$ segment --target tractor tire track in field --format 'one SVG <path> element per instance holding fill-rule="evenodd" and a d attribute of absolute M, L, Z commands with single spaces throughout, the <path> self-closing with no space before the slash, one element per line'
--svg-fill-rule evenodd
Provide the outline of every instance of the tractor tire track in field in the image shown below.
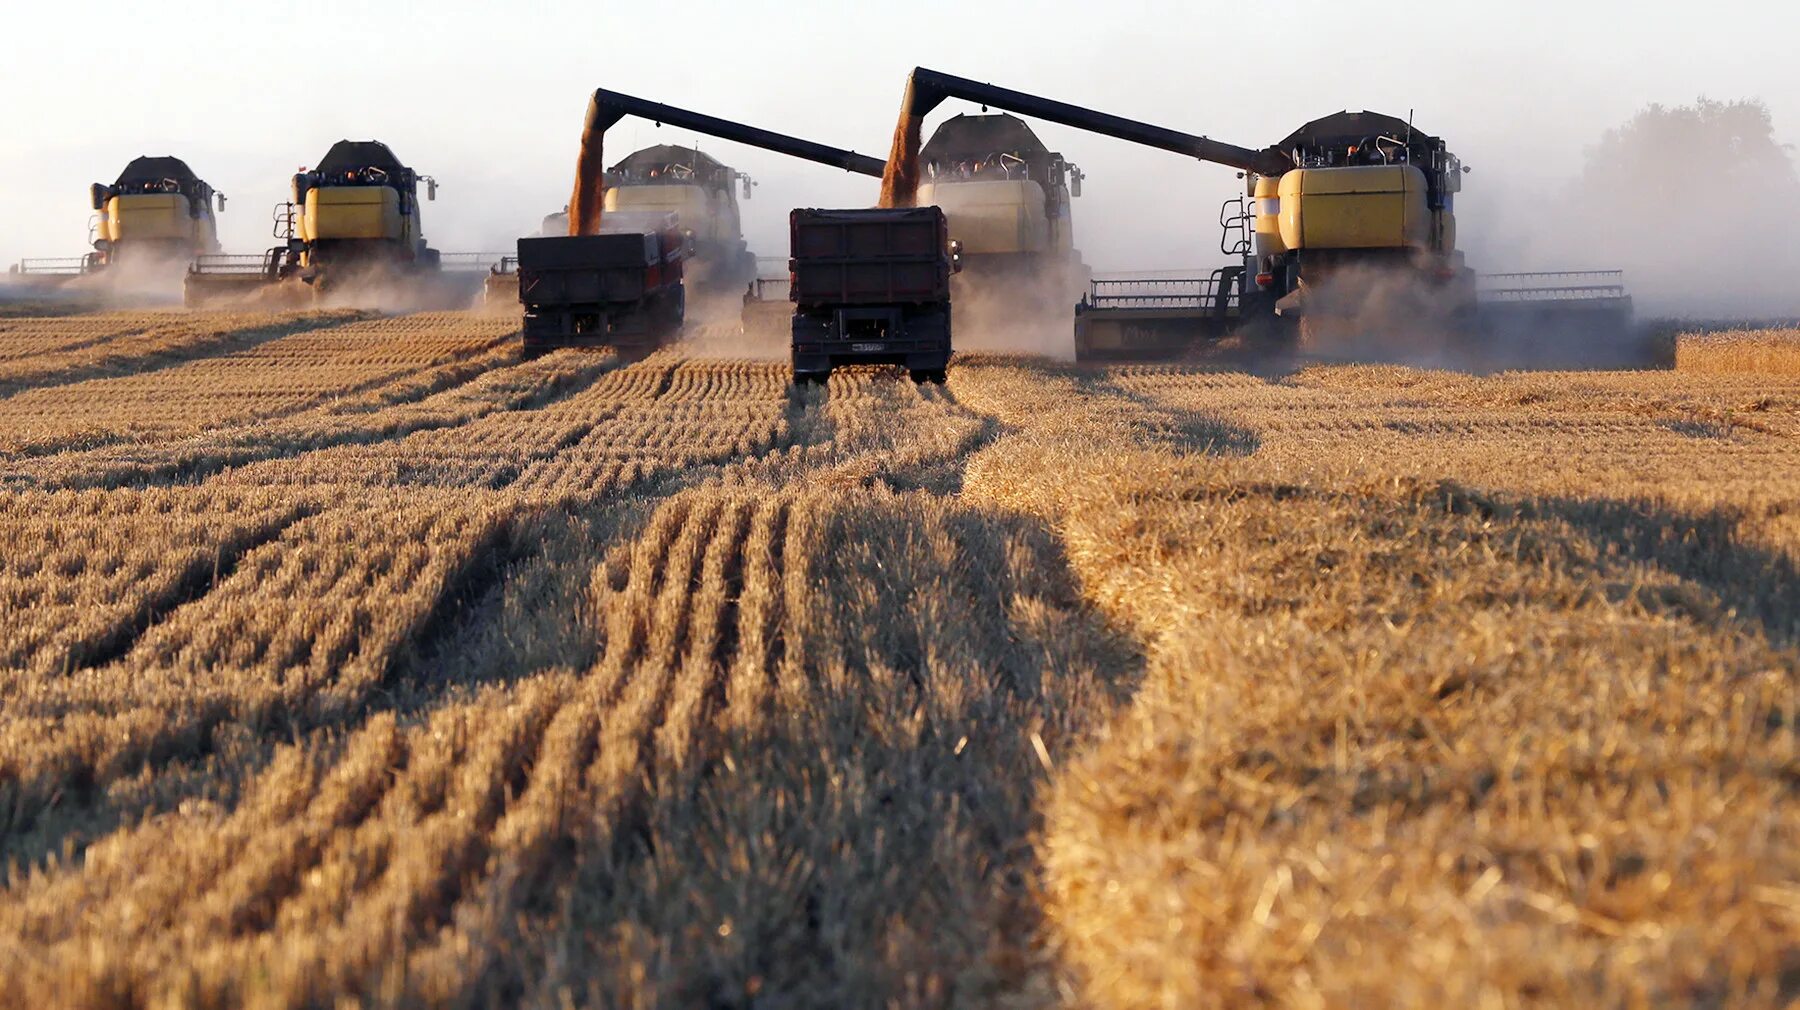
<path fill-rule="evenodd" d="M 500 351 L 433 370 L 401 395 L 390 396 L 377 404 L 321 407 L 278 420 L 235 425 L 193 438 L 125 445 L 51 456 L 9 475 L 0 475 L 0 483 L 50 487 L 151 487 L 201 484 L 236 468 L 234 482 L 271 483 L 250 465 L 297 459 L 339 447 L 380 445 L 419 432 L 462 426 L 494 412 L 541 409 L 579 391 L 597 373 L 609 367 L 604 358 L 579 366 L 546 371 L 508 367 L 509 353 Z"/>
<path fill-rule="evenodd" d="M 596 667 L 608 702 L 596 768 L 577 807 L 591 815 L 560 842 L 539 844 L 568 858 L 568 845 L 577 845 L 581 865 L 614 867 L 619 876 L 548 887 L 546 867 L 494 871 L 493 882 L 476 889 L 482 937 L 456 937 L 455 950 L 490 951 L 533 941 L 516 933 L 523 911 L 558 908 L 557 942 L 581 944 L 625 926 L 652 942 L 675 942 L 679 921 L 634 921 L 642 912 L 632 894 L 723 871 L 722 853 L 695 854 L 694 844 L 721 843 L 733 834 L 717 827 L 691 845 L 679 841 L 719 812 L 720 795 L 754 796 L 762 791 L 744 780 L 779 774 L 763 753 L 772 738 L 806 750 L 807 733 L 781 734 L 779 713 L 820 705 L 820 690 L 835 696 L 824 724 L 858 725 L 873 719 L 856 685 L 889 677 L 888 662 L 917 663 L 930 653 L 929 632 L 904 643 L 877 644 L 847 671 L 833 652 L 858 636 L 845 625 L 811 631 L 812 650 L 788 650 L 795 624 L 804 628 L 821 555 L 817 542 L 794 541 L 792 495 L 759 491 L 726 478 L 678 492 L 648 520 L 628 563 L 615 557 L 595 573 L 604 600 L 628 601 L 622 607 L 603 603 L 605 654 Z M 846 951 L 824 906 L 835 898 L 790 860 L 770 867 L 778 891 L 769 910 L 738 909 L 746 918 L 801 922 L 798 936 L 770 944 L 772 962 L 719 972 L 716 949 L 702 959 L 708 970 L 695 972 L 682 942 L 665 951 L 670 975 L 683 981 L 661 994 L 678 1000 L 726 999 L 733 984 L 741 998 L 786 963 L 844 963 L 843 982 L 860 986 L 858 957 L 880 958 L 881 942 Z M 1034 938 L 1024 886 L 1030 870 L 1017 862 L 1023 843 L 1011 843 L 1007 866 L 982 887 L 996 902 L 974 920 L 1010 936 L 1011 950 L 1022 951 Z M 512 977 L 498 958 L 487 956 L 487 969 L 473 978 L 462 963 L 454 986 L 415 990 L 425 1000 L 454 993 L 509 1000 L 541 983 L 540 997 L 555 991 L 553 982 Z M 882 500 L 916 497 L 921 492 L 890 490 L 898 469 L 870 465 L 869 453 L 831 454 L 813 476 L 839 488 L 848 476 Z M 783 819 L 782 843 L 805 846 L 800 834 L 836 835 L 806 818 L 815 802 L 834 803 L 807 790 L 790 798 L 796 820 Z M 1085 612 L 1065 568 L 1053 561 L 1044 572 L 1029 564 L 1021 577 L 1034 582 L 1059 569 L 1051 595 L 1066 611 Z M 1135 653 L 1109 632 L 1087 631 L 1081 650 L 1096 651 L 1116 662 L 1122 676 L 1133 667 Z M 908 675 L 894 682 L 900 712 L 912 712 L 917 692 L 947 688 L 961 678 Z M 1019 662 L 1011 690 L 1035 700 L 1051 690 L 1034 660 Z M 1003 611 L 1021 597 L 1015 583 L 1004 576 L 977 593 Z M 1079 723 L 1080 717 L 1028 701 L 1030 726 Z M 953 444 L 962 459 L 991 436 L 992 426 L 978 422 Z M 971 545 L 988 539 L 987 521 L 956 521 L 954 539 Z M 977 718 L 983 732 L 1006 736 L 1019 717 L 1018 705 L 998 702 L 1013 719 Z M 860 742 L 839 732 L 838 744 L 851 749 L 826 765 L 869 759 Z M 1020 840 L 1031 822 L 1027 801 L 1004 818 Z M 1057 557 L 1052 540 L 1025 531 L 1035 557 Z M 1016 958 L 996 970 L 1013 983 L 1034 969 Z M 1016 733 L 1009 761 L 1035 762 L 1023 733 Z M 757 941 L 752 933 L 719 945 L 740 956 Z M 886 818 L 894 796 L 875 808 L 862 808 L 855 818 Z M 976 791 L 998 790 L 1015 781 L 1016 766 Z M 915 943 L 928 932 L 936 912 L 913 921 Z M 957 939 L 963 952 L 946 965 L 982 946 L 969 936 Z M 855 624 L 864 624 L 892 604 L 872 604 Z M 602 1004 L 623 994 L 602 989 L 589 996 Z M 961 569 L 952 547 L 939 570 Z M 826 504 L 827 524 L 845 522 L 837 508 Z M 434 961 L 440 985 L 446 969 L 440 948 Z M 920 820 L 937 825 L 945 811 L 933 809 Z M 1044 732 L 1060 744 L 1074 728 Z M 822 527 L 815 521 L 801 527 L 809 541 Z M 603 963 L 618 950 L 587 950 Z M 789 906 L 779 891 L 783 885 L 797 890 Z M 727 914 L 719 935 L 730 935 L 734 919 Z M 751 460 L 741 469 L 755 472 L 767 461 Z M 817 499 L 805 503 L 809 517 L 822 507 Z M 704 912 L 679 922 L 712 922 Z M 995 631 L 991 640 L 1012 640 L 1013 633 Z M 1008 561 L 974 562 L 977 571 Z M 802 766 L 821 759 L 809 749 Z M 795 442 L 807 444 L 807 431 L 799 430 Z M 887 591 L 900 592 L 899 576 Z M 782 782 L 767 790 L 780 796 Z"/>
<path fill-rule="evenodd" d="M 1017 785 L 1040 774 L 1032 737 L 1060 750 L 1107 708 L 1072 681 L 1073 670 L 1113 669 L 1100 683 L 1128 680 L 1139 661 L 1129 644 L 1088 615 L 1053 538 L 1029 523 L 967 511 L 929 492 L 829 488 L 740 501 L 730 488 L 702 488 L 669 502 L 648 526 L 626 578 L 607 577 L 618 599 L 629 595 L 648 555 L 669 573 L 643 592 L 655 601 L 612 618 L 607 651 L 654 678 L 623 698 L 632 732 L 601 743 L 604 777 L 582 805 L 594 815 L 574 831 L 579 878 L 518 906 L 546 919 L 520 933 L 514 908 L 493 920 L 501 945 L 542 942 L 567 951 L 596 986 L 585 998 L 607 1006 L 634 994 L 673 1005 L 738 1002 L 760 990 L 780 994 L 811 974 L 825 1005 L 900 985 L 899 971 L 933 965 L 921 991 L 950 1003 L 1027 983 L 1034 914 L 1029 896 L 1031 800 Z M 476 992 L 552 995 L 561 981 L 489 975 Z M 879 917 L 845 903 L 874 885 L 891 899 Z M 946 587 L 957 612 L 916 612 L 916 600 Z M 751 643 L 780 655 L 778 671 L 744 655 Z M 909 614 L 899 635 L 877 630 L 877 620 Z M 692 602 L 671 602 L 685 577 Z M 611 786 L 629 768 L 629 793 Z M 704 549 L 694 526 L 714 531 Z"/>

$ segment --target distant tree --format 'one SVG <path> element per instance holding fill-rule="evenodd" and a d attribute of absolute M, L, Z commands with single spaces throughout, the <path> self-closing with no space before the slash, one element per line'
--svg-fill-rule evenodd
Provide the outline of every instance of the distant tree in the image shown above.
<path fill-rule="evenodd" d="M 1755 181 L 1763 190 L 1800 188 L 1789 146 L 1777 142 L 1770 110 L 1759 100 L 1718 101 L 1701 97 L 1695 104 L 1670 107 L 1652 103 L 1621 127 L 1607 131 L 1599 143 L 1588 150 L 1583 182 L 1603 187 L 1614 186 L 1635 194 L 1683 197 L 1702 189 L 1716 194 L 1731 181 Z"/>
<path fill-rule="evenodd" d="M 1790 280 L 1800 261 L 1800 179 L 1789 146 L 1778 141 L 1769 108 L 1759 100 L 1718 101 L 1702 97 L 1694 105 L 1649 105 L 1588 149 L 1579 183 L 1569 192 L 1562 234 L 1583 259 L 1625 267 L 1641 300 L 1663 311 L 1732 313 L 1793 304 L 1798 290 Z"/>

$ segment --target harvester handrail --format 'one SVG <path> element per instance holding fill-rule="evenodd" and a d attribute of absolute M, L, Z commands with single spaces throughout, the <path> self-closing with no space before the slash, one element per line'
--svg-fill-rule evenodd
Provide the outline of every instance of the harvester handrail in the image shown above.
<path fill-rule="evenodd" d="M 1576 286 L 1479 289 L 1480 297 L 1498 300 L 1551 300 L 1616 299 L 1626 297 L 1626 289 L 1621 285 L 1582 285 Z"/>
<path fill-rule="evenodd" d="M 1478 276 L 1478 284 L 1494 281 L 1515 282 L 1534 280 L 1543 280 L 1552 281 L 1559 285 L 1574 279 L 1590 279 L 1607 278 L 1619 284 L 1623 283 L 1624 270 L 1620 269 L 1605 270 L 1561 271 L 1532 271 L 1482 274 Z"/>
<path fill-rule="evenodd" d="M 1221 280 L 1217 274 L 1210 276 L 1118 278 L 1099 278 L 1092 280 L 1084 304 L 1089 308 L 1210 308 L 1217 301 Z"/>
<path fill-rule="evenodd" d="M 19 261 L 14 272 L 21 274 L 58 275 L 65 274 L 80 274 L 86 272 L 87 256 L 75 257 L 44 257 L 24 258 Z"/>
<path fill-rule="evenodd" d="M 208 274 L 261 274 L 267 271 L 269 256 L 265 254 L 202 254 L 194 258 L 189 273 Z"/>
<path fill-rule="evenodd" d="M 1560 271 L 1536 271 L 1484 274 L 1477 277 L 1477 296 L 1490 301 L 1596 301 L 1621 300 L 1627 297 L 1623 270 Z"/>
<path fill-rule="evenodd" d="M 441 269 L 455 271 L 488 271 L 497 263 L 513 255 L 505 252 L 441 252 L 438 257 Z"/>

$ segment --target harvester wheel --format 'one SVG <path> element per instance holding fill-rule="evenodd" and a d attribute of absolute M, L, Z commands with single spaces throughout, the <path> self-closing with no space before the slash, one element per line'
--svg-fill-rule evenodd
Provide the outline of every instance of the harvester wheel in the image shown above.
<path fill-rule="evenodd" d="M 916 384 L 928 384 L 943 385 L 947 380 L 946 370 L 912 370 L 910 374 L 911 380 Z"/>
<path fill-rule="evenodd" d="M 795 371 L 793 378 L 794 385 L 803 387 L 808 386 L 824 386 L 829 378 L 829 371 Z"/>

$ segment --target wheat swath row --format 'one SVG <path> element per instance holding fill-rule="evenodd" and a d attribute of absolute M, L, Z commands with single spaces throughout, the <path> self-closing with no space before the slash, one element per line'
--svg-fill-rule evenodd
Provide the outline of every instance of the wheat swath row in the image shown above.
<path fill-rule="evenodd" d="M 243 351 L 125 376 L 30 389 L 0 401 L 0 429 L 7 431 L 6 445 L 15 451 L 40 454 L 131 437 L 192 435 L 224 423 L 274 417 L 353 396 L 375 393 L 422 370 L 449 365 L 497 348 L 515 329 L 508 321 L 477 315 L 429 315 L 357 322 L 299 332 Z"/>

